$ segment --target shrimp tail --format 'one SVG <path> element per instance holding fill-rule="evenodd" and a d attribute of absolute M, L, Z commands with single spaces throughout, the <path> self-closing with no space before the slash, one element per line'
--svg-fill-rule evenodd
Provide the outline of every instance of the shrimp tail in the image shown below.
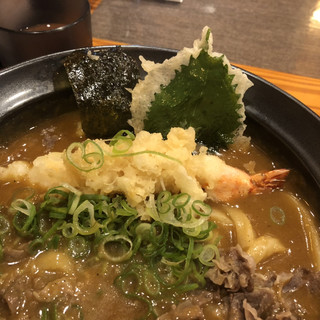
<path fill-rule="evenodd" d="M 251 187 L 250 193 L 255 194 L 261 193 L 262 192 L 268 189 L 273 189 L 282 187 L 290 171 L 291 170 L 285 169 L 278 169 L 270 171 L 263 173 L 259 173 L 252 176 L 251 177 L 252 189 Z"/>

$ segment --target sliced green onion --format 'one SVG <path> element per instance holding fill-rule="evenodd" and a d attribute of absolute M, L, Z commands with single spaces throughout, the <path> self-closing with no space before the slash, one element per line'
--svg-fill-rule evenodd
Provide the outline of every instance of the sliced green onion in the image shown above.
<path fill-rule="evenodd" d="M 2 215 L 0 215 L 0 235 L 2 235 L 8 232 L 10 228 L 10 224 L 8 220 Z"/>
<path fill-rule="evenodd" d="M 75 167 L 81 171 L 87 172 L 98 169 L 103 166 L 104 160 L 104 155 L 103 151 L 99 145 L 95 141 L 91 140 L 87 140 L 81 143 L 79 142 L 72 143 L 67 149 L 66 152 L 66 156 L 69 162 Z M 75 153 L 79 150 L 80 152 L 80 158 Z M 92 151 L 88 149 L 94 149 Z"/>
<path fill-rule="evenodd" d="M 55 234 L 49 242 L 48 240 L 47 248 L 50 249 L 56 249 L 58 248 L 61 237 L 61 235 Z"/>
<path fill-rule="evenodd" d="M 130 206 L 129 205 L 123 198 L 120 202 L 120 203 L 122 207 L 127 213 L 129 215 L 135 215 L 137 214 L 137 210 L 133 208 Z"/>
<path fill-rule="evenodd" d="M 191 283 L 189 284 L 185 284 L 178 286 L 175 290 L 179 292 L 180 293 L 187 292 L 195 290 L 199 288 L 199 284 L 195 283 Z"/>
<path fill-rule="evenodd" d="M 41 317 L 40 319 L 43 320 L 56 320 L 58 319 L 57 310 L 57 305 L 55 304 L 51 304 L 50 306 L 42 308 L 40 313 Z"/>
<path fill-rule="evenodd" d="M 124 271 L 120 276 L 116 277 L 114 283 L 116 287 L 120 289 L 123 294 L 127 297 L 134 300 L 139 300 L 147 304 L 148 308 L 148 312 L 142 319 L 147 320 L 145 319 L 150 319 L 150 315 L 153 318 L 157 318 L 157 315 L 154 310 L 151 301 L 143 296 L 143 293 L 141 292 L 141 288 L 144 283 L 143 279 L 143 267 L 138 265 L 134 264 Z M 150 286 L 149 287 L 151 293 L 156 293 L 157 289 L 156 283 L 157 279 L 155 279 L 153 283 L 156 287 Z M 148 286 L 147 283 L 144 287 Z"/>
<path fill-rule="evenodd" d="M 22 199 L 17 199 L 12 202 L 11 206 L 14 210 L 22 213 L 26 215 L 27 216 L 32 216 L 35 211 L 35 206 L 30 202 L 26 200 Z"/>
<path fill-rule="evenodd" d="M 13 219 L 13 224 L 16 229 L 19 233 L 23 235 L 27 235 L 31 233 L 34 227 L 34 219 L 36 214 L 36 210 L 35 206 L 31 203 L 25 200 L 21 199 L 16 199 L 11 205 L 12 208 L 17 211 Z"/>
<path fill-rule="evenodd" d="M 90 254 L 91 248 L 98 251 L 95 259 L 105 259 L 112 263 L 119 263 L 126 262 L 128 268 L 118 278 L 121 289 L 128 298 L 140 300 L 148 304 L 148 315 L 155 315 L 151 302 L 146 298 L 157 297 L 163 290 L 184 292 L 205 286 L 204 274 L 213 264 L 213 260 L 219 258 L 219 251 L 215 245 L 205 245 L 205 240 L 209 239 L 215 224 L 208 220 L 211 213 L 210 206 L 201 201 L 194 201 L 188 193 L 173 195 L 168 191 L 161 192 L 155 200 L 155 196 L 150 194 L 144 215 L 149 215 L 147 222 L 142 221 L 140 214 L 135 208 L 131 207 L 122 195 L 111 196 L 83 194 L 69 185 L 63 185 L 49 190 L 40 204 L 38 212 L 32 203 L 24 200 L 16 200 L 11 207 L 17 211 L 14 220 L 14 225 L 21 234 L 33 237 L 29 249 L 34 252 L 40 249 L 58 248 L 60 242 L 67 243 L 69 252 L 74 259 L 85 258 Z M 131 264 L 130 259 L 136 255 L 143 265 Z M 130 281 L 137 283 L 130 287 Z M 69 309 L 68 313 L 75 313 Z M 91 145 L 88 153 L 92 150 Z"/>
<path fill-rule="evenodd" d="M 66 199 L 68 198 L 69 193 L 61 189 L 61 187 L 55 187 L 50 189 L 49 189 L 45 195 L 44 198 L 45 201 L 42 203 L 42 207 L 48 205 L 48 204 L 52 205 L 56 205 L 62 202 Z"/>
<path fill-rule="evenodd" d="M 47 242 L 51 237 L 54 237 L 54 235 L 58 229 L 63 223 L 63 221 L 59 220 L 52 225 L 52 226 L 43 236 L 42 238 L 37 238 L 32 241 L 31 242 L 29 245 L 29 251 L 31 254 L 35 254 L 36 253 L 40 250 L 42 250 L 44 249 Z M 51 243 L 50 245 L 50 247 L 55 244 Z M 58 245 L 57 243 L 56 246 Z"/>
<path fill-rule="evenodd" d="M 161 204 L 161 203 L 165 203 L 169 202 L 169 201 L 172 197 L 172 195 L 170 191 L 163 191 L 160 193 L 159 194 L 157 198 L 157 202 Z"/>
<path fill-rule="evenodd" d="M 135 232 L 138 237 L 141 237 L 142 240 L 146 240 L 150 238 L 150 234 L 151 224 L 149 223 L 139 223 L 135 229 Z"/>
<path fill-rule="evenodd" d="M 28 247 L 30 253 L 33 255 L 39 251 L 43 249 L 44 245 L 44 242 L 42 238 L 39 238 L 32 240 Z"/>
<path fill-rule="evenodd" d="M 39 234 L 35 235 L 37 238 L 40 234 L 40 236 L 43 236 L 50 228 L 52 224 L 49 220 L 46 214 L 42 212 L 41 212 L 37 214 L 36 213 L 37 229 L 37 230 Z"/>
<path fill-rule="evenodd" d="M 111 157 L 131 157 L 145 154 L 149 154 L 159 156 L 165 158 L 169 160 L 174 161 L 180 164 L 182 164 L 182 162 L 178 159 L 165 154 L 160 152 L 149 150 L 143 150 L 145 151 L 140 151 L 132 153 L 111 154 L 108 155 Z"/>
<path fill-rule="evenodd" d="M 159 220 L 164 223 L 172 225 L 176 227 L 187 228 L 194 228 L 198 226 L 199 226 L 206 221 L 205 217 L 198 218 L 200 219 L 194 218 L 190 218 L 190 216 L 186 210 L 180 210 L 178 215 L 175 210 L 171 210 L 167 213 L 161 215 Z M 180 213 L 184 213 L 183 215 Z"/>
<path fill-rule="evenodd" d="M 197 237 L 200 234 L 201 230 L 202 229 L 200 225 L 192 228 L 183 228 L 184 233 L 189 236 L 193 237 Z"/>
<path fill-rule="evenodd" d="M 82 201 L 87 200 L 97 202 L 105 201 L 109 202 L 110 201 L 110 197 L 106 195 L 98 194 L 80 194 L 81 198 L 80 200 Z"/>
<path fill-rule="evenodd" d="M 214 222 L 206 220 L 201 226 L 201 230 L 199 234 L 197 236 L 198 241 L 208 240 L 208 238 L 212 236 L 212 235 L 211 231 L 217 227 L 217 226 Z M 220 237 L 217 242 L 216 244 L 220 241 Z"/>
<path fill-rule="evenodd" d="M 81 143 L 79 142 L 74 142 L 67 148 L 66 152 L 66 156 L 71 165 L 82 171 L 87 172 L 98 169 L 102 167 L 104 162 L 104 153 L 101 147 L 94 141 L 89 139 Z M 182 164 L 180 160 L 163 153 L 156 151 L 150 150 L 146 150 L 130 153 L 126 153 L 130 148 L 135 137 L 133 134 L 126 130 L 120 132 L 111 140 L 110 145 L 113 146 L 112 153 L 107 155 L 111 157 L 131 157 L 140 155 L 145 154 L 150 154 L 162 157 Z M 87 149 L 93 149 L 92 153 Z M 124 137 L 123 133 L 127 133 Z M 77 153 L 80 152 L 80 155 Z"/>
<path fill-rule="evenodd" d="M 76 317 L 78 318 L 76 319 L 83 320 L 84 320 L 84 316 L 82 308 L 83 307 L 78 304 L 72 304 L 71 307 L 71 309 L 75 310 L 77 313 Z"/>
<path fill-rule="evenodd" d="M 48 231 L 44 234 L 42 238 L 44 242 L 48 241 L 56 232 L 63 224 L 64 222 L 60 220 L 59 220 L 57 221 L 56 221 Z"/>
<path fill-rule="evenodd" d="M 279 207 L 277 206 L 272 206 L 270 210 L 270 217 L 272 221 L 276 224 L 280 226 L 284 225 L 285 223 L 286 216 L 284 211 Z"/>
<path fill-rule="evenodd" d="M 11 202 L 17 199 L 21 199 L 28 200 L 32 199 L 35 194 L 35 190 L 33 188 L 29 187 L 25 187 L 15 190 L 15 192 L 13 194 Z"/>
<path fill-rule="evenodd" d="M 209 268 L 208 266 L 204 266 L 199 264 L 194 263 L 194 260 L 191 266 L 191 268 L 192 278 L 196 279 L 202 288 L 203 287 L 207 284 L 206 283 L 205 275 Z"/>
<path fill-rule="evenodd" d="M 162 257 L 161 260 L 162 263 L 172 267 L 175 267 L 181 264 L 185 261 L 185 258 L 175 261 L 171 260 L 166 259 L 168 258 Z"/>
<path fill-rule="evenodd" d="M 204 246 L 200 254 L 199 255 L 199 261 L 204 265 L 212 267 L 214 264 L 213 259 L 219 259 L 219 253 L 218 249 L 215 245 L 209 244 Z"/>
<path fill-rule="evenodd" d="M 207 217 L 211 215 L 212 210 L 211 206 L 207 204 L 202 201 L 198 200 L 195 200 L 192 205 L 192 208 L 198 215 Z"/>
<path fill-rule="evenodd" d="M 165 244 L 168 238 L 169 232 L 168 226 L 164 224 L 157 221 L 155 221 L 151 224 L 150 233 L 150 241 L 158 246 L 161 246 Z"/>
<path fill-rule="evenodd" d="M 188 194 L 186 193 L 182 193 L 173 197 L 172 204 L 177 208 L 182 208 L 186 206 L 189 202 L 191 198 L 192 197 Z"/>
<path fill-rule="evenodd" d="M 192 254 L 193 259 L 198 259 L 200 254 L 203 249 L 203 244 L 199 242 L 197 242 L 194 247 L 194 250 Z"/>
<path fill-rule="evenodd" d="M 175 229 L 171 229 L 171 239 L 172 243 L 179 251 L 183 251 L 185 249 L 183 243 L 184 245 L 185 238 L 186 238 L 184 234 Z"/>
<path fill-rule="evenodd" d="M 121 130 L 111 139 L 110 144 L 110 146 L 114 146 L 116 144 L 118 140 L 124 138 L 133 141 L 135 140 L 135 135 L 131 132 L 128 130 Z"/>
<path fill-rule="evenodd" d="M 41 317 L 40 319 L 43 320 L 49 320 L 49 309 L 47 307 L 43 307 L 45 308 L 42 308 L 40 313 Z"/>
<path fill-rule="evenodd" d="M 118 137 L 116 142 L 113 145 L 113 147 L 112 152 L 115 154 L 122 154 L 128 151 L 131 147 L 133 143 L 131 139 L 126 137 Z"/>
<path fill-rule="evenodd" d="M 122 292 L 126 294 L 126 295 L 131 294 L 135 294 L 140 288 L 141 284 L 140 282 L 139 271 L 137 272 L 133 270 L 128 270 L 130 271 L 125 272 L 121 275 L 115 279 L 115 283 L 121 288 Z"/>
<path fill-rule="evenodd" d="M 160 292 L 160 284 L 157 278 L 155 277 L 154 272 L 151 271 L 151 270 L 147 270 L 143 273 L 144 285 L 145 289 L 147 294 L 148 294 L 151 296 L 157 296 Z"/>
<path fill-rule="evenodd" d="M 168 191 L 162 191 L 158 196 L 156 201 L 157 209 L 160 214 L 164 214 L 169 212 L 171 208 L 170 201 L 172 197 L 170 192 Z"/>
<path fill-rule="evenodd" d="M 102 225 L 97 222 L 94 216 L 94 206 L 87 200 L 85 200 L 82 204 L 78 206 L 78 208 L 74 211 L 73 216 L 73 224 L 77 231 L 80 235 L 88 235 L 93 234 L 97 231 L 98 231 L 101 226 L 102 228 Z M 90 218 L 85 221 L 89 224 L 86 226 L 81 225 L 79 218 L 80 214 L 86 211 L 89 213 L 89 217 Z"/>
<path fill-rule="evenodd" d="M 136 225 L 140 223 L 138 220 L 140 218 L 136 215 L 133 216 L 131 216 L 126 219 L 123 225 L 122 232 L 122 233 L 127 235 L 131 237 L 134 237 Z"/>
<path fill-rule="evenodd" d="M 208 240 L 208 238 L 211 234 L 211 232 L 215 227 L 216 229 L 216 225 L 214 222 L 210 221 L 206 220 L 208 221 L 205 221 L 200 225 L 196 227 L 192 228 L 183 228 L 184 233 L 189 236 L 197 238 L 198 241 L 204 240 Z"/>
<path fill-rule="evenodd" d="M 66 238 L 71 238 L 75 237 L 78 233 L 78 231 L 74 225 L 75 224 L 69 223 L 64 223 L 60 229 L 62 230 L 62 235 Z"/>
<path fill-rule="evenodd" d="M 72 257 L 77 259 L 86 257 L 90 252 L 90 245 L 88 241 L 82 236 L 76 236 L 70 239 L 69 238 L 68 247 L 68 251 Z"/>
<path fill-rule="evenodd" d="M 68 213 L 72 215 L 73 215 L 78 206 L 80 202 L 81 197 L 80 195 L 72 194 L 71 195 L 68 200 Z"/>
<path fill-rule="evenodd" d="M 117 235 L 113 236 L 107 236 L 100 242 L 99 249 L 99 256 L 105 258 L 110 261 L 116 263 L 122 262 L 127 260 L 131 258 L 132 254 L 133 244 L 131 240 L 127 237 L 122 235 Z"/>
<path fill-rule="evenodd" d="M 194 247 L 194 240 L 191 236 L 189 239 L 189 244 L 187 254 L 185 268 L 185 270 L 187 270 L 190 264 L 191 258 L 192 260 L 192 255 Z"/>
<path fill-rule="evenodd" d="M 199 200 L 191 201 L 191 196 L 185 193 L 178 195 L 172 196 L 168 190 L 160 193 L 156 200 L 154 198 L 151 194 L 147 202 L 146 213 L 152 218 L 157 221 L 159 221 L 178 227 L 189 229 L 197 228 L 207 221 L 211 214 L 212 209 L 209 205 Z M 203 228 L 200 230 L 198 229 L 192 230 L 204 236 L 202 232 Z"/>
<path fill-rule="evenodd" d="M 77 195 L 81 196 L 82 192 L 81 194 L 81 191 L 80 191 L 69 184 L 65 183 L 64 184 L 63 182 L 62 187 L 66 189 L 72 193 L 76 195 Z"/>
<path fill-rule="evenodd" d="M 66 218 L 67 212 L 67 208 L 54 208 L 52 209 L 54 210 L 50 211 L 49 216 L 50 218 L 55 219 L 64 220 Z"/>

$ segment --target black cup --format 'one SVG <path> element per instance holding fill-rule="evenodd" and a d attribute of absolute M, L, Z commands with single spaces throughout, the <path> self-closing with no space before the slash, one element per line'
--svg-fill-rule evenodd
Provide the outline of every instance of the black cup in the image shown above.
<path fill-rule="evenodd" d="M 16 1 L 8 0 L 0 0 L 0 63 L 2 67 L 6 67 L 37 57 L 56 52 L 71 49 L 92 46 L 91 20 L 90 6 L 87 0 L 20 0 Z"/>

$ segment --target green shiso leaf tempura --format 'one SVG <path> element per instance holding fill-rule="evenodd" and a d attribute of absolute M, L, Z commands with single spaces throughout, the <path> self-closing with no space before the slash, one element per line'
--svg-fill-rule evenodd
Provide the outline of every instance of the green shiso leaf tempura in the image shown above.
<path fill-rule="evenodd" d="M 129 122 L 137 132 L 144 130 L 151 132 L 161 132 L 165 138 L 172 127 L 178 127 L 187 128 L 191 126 L 195 129 L 197 140 L 216 149 L 227 147 L 243 134 L 245 117 L 242 99 L 245 92 L 252 84 L 240 70 L 233 69 L 225 56 L 212 51 L 212 37 L 210 28 L 204 27 L 201 40 L 195 40 L 193 48 L 184 48 L 174 57 L 159 64 L 142 59 L 142 66 L 148 74 L 145 78 L 137 84 L 132 93 L 132 101 L 131 108 L 132 118 Z"/>

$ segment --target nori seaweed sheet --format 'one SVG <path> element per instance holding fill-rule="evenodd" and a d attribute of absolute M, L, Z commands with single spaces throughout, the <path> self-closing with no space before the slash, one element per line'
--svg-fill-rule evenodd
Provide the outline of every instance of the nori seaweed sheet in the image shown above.
<path fill-rule="evenodd" d="M 108 138 L 112 136 L 122 129 L 131 129 L 127 122 L 131 115 L 130 110 L 131 94 L 127 89 L 133 89 L 140 78 L 139 68 L 137 62 L 131 57 L 122 51 L 120 47 L 116 47 L 105 50 L 94 50 L 88 53 L 87 51 L 76 51 L 65 59 L 64 64 L 81 116 L 82 128 L 88 138 Z"/>

